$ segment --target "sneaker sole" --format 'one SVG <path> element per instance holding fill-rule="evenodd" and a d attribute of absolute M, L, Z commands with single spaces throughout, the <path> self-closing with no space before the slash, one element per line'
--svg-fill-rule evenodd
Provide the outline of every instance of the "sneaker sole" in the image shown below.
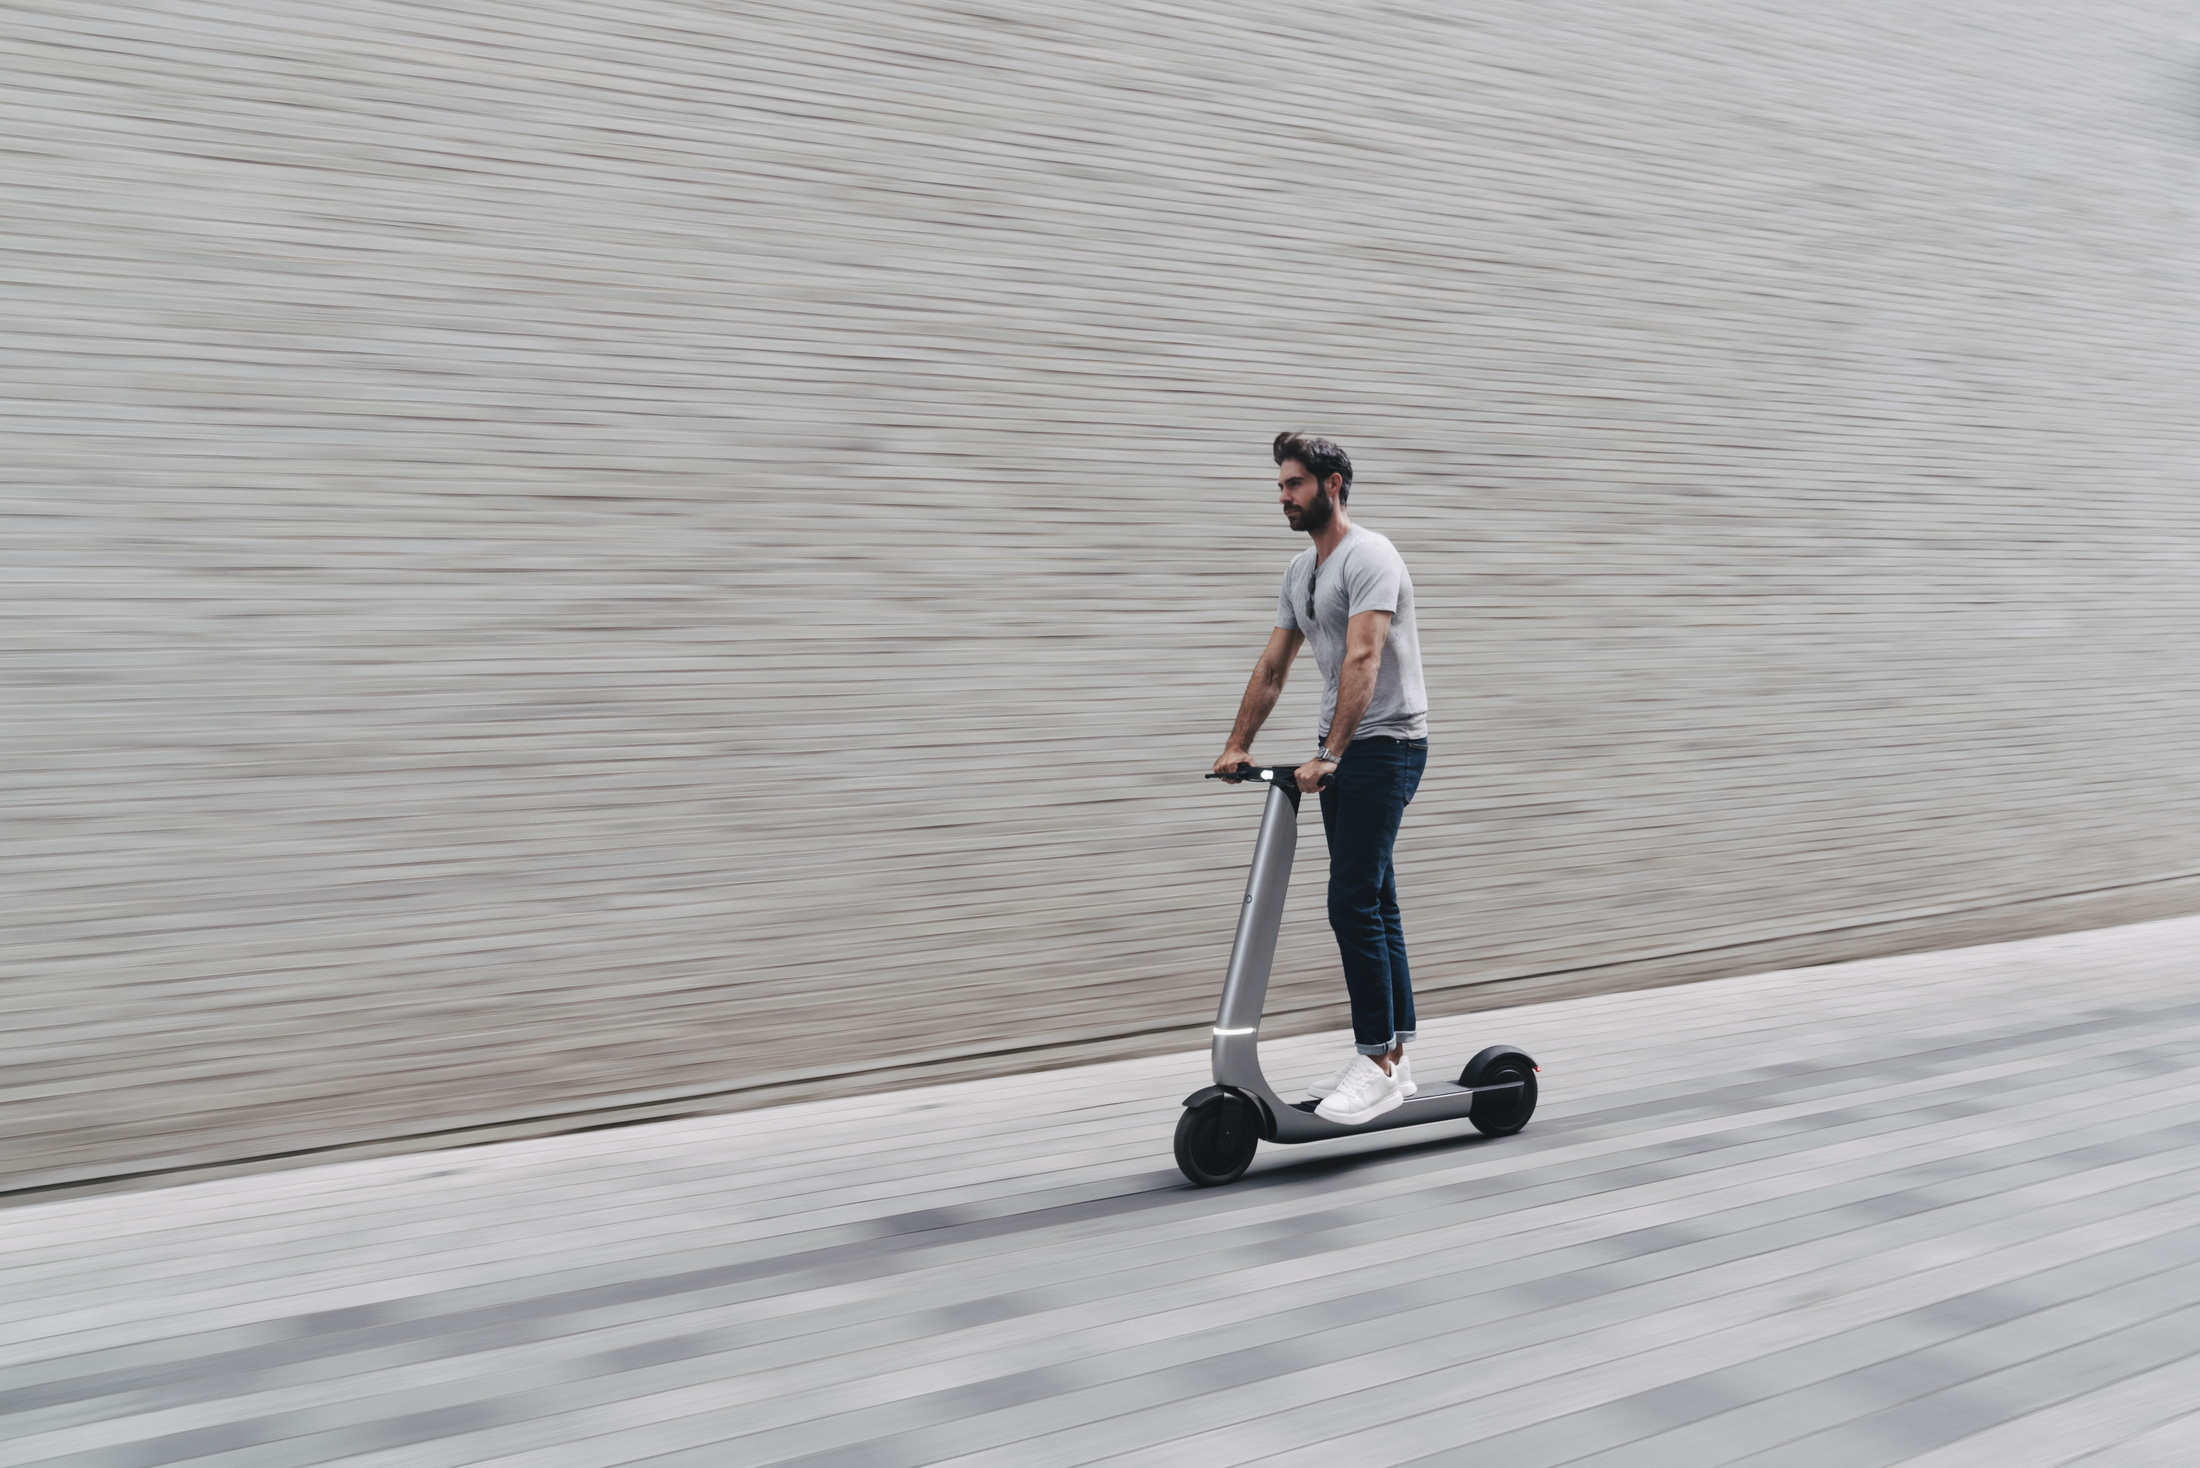
<path fill-rule="evenodd" d="M 1406 1098 L 1403 1090 L 1395 1090 L 1363 1111 L 1349 1114 L 1337 1114 L 1318 1107 L 1315 1115 L 1342 1125 L 1351 1126 L 1361 1125 L 1400 1106 Z"/>

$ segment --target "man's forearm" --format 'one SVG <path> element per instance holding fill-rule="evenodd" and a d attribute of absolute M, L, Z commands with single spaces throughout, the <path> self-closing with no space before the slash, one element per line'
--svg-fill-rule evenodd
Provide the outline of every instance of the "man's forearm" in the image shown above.
<path fill-rule="evenodd" d="M 1283 680 L 1273 675 L 1264 663 L 1257 667 L 1245 690 L 1229 739 L 1230 748 L 1249 750 L 1254 739 L 1277 703 L 1283 686 Z"/>
<path fill-rule="evenodd" d="M 1329 750 L 1340 755 L 1347 749 L 1371 701 L 1380 660 L 1348 657 L 1340 673 L 1337 703 L 1324 743 Z"/>

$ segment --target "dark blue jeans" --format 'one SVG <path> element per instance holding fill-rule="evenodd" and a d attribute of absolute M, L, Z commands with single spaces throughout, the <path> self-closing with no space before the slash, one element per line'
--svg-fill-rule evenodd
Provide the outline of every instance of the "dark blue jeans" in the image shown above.
<path fill-rule="evenodd" d="M 1415 1037 L 1416 1019 L 1392 856 L 1404 810 L 1415 794 L 1427 761 L 1427 740 L 1404 741 L 1378 736 L 1354 741 L 1339 764 L 1332 787 L 1321 792 L 1320 803 L 1331 863 L 1328 891 L 1328 915 L 1338 943 L 1351 1004 L 1356 1047 L 1362 1055 L 1381 1055 Z"/>

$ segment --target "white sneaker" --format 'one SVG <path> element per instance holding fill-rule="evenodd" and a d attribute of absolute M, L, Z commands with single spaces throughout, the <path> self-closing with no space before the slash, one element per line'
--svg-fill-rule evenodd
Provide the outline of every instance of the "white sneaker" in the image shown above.
<path fill-rule="evenodd" d="M 1308 1094 L 1317 1099 L 1324 1099 L 1334 1093 L 1346 1080 L 1359 1056 L 1356 1053 L 1333 1073 L 1325 1079 L 1307 1087 Z"/>
<path fill-rule="evenodd" d="M 1342 1084 L 1352 1069 L 1352 1061 L 1348 1060 L 1339 1070 L 1326 1079 L 1307 1088 L 1309 1095 L 1318 1099 L 1330 1097 Z M 1410 1097 L 1417 1093 L 1418 1088 L 1411 1076 L 1410 1055 L 1402 1055 L 1393 1070 L 1403 1096 Z"/>
<path fill-rule="evenodd" d="M 1402 1104 L 1405 1097 L 1397 1079 L 1371 1058 L 1357 1055 L 1347 1069 L 1338 1088 L 1316 1108 L 1316 1114 L 1331 1121 L 1350 1126 L 1362 1125 Z"/>

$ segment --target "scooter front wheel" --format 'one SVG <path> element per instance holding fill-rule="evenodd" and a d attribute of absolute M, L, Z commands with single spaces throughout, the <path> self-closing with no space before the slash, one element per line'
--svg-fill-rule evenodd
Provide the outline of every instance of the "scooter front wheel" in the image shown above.
<path fill-rule="evenodd" d="M 1184 1109 L 1176 1129 L 1174 1148 L 1178 1167 L 1193 1184 L 1203 1187 L 1223 1185 L 1237 1180 L 1247 1169 L 1257 1149 L 1261 1130 L 1259 1112 L 1253 1103 L 1241 1096 L 1223 1094 Z"/>

